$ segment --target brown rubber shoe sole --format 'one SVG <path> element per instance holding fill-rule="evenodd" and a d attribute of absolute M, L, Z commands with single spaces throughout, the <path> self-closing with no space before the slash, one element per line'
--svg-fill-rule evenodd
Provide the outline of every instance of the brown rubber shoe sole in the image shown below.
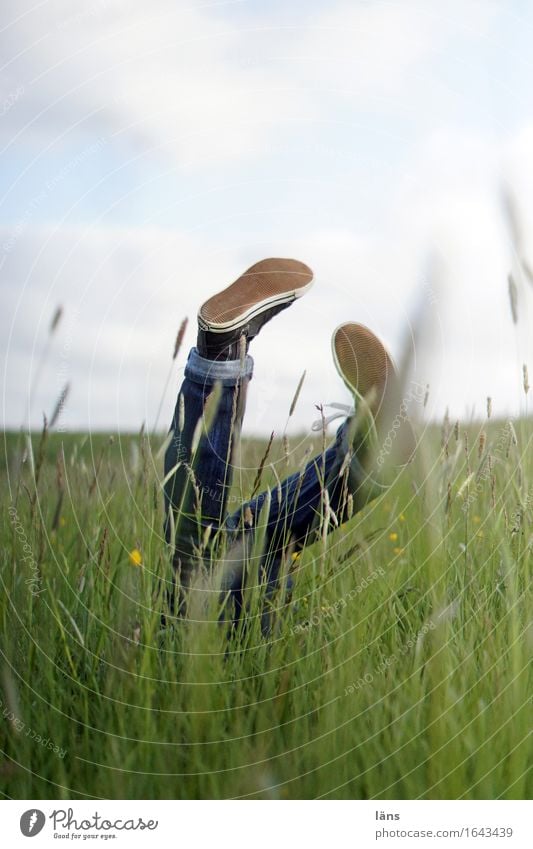
<path fill-rule="evenodd" d="M 346 323 L 338 327 L 334 332 L 332 338 L 332 350 L 335 364 L 342 379 L 355 396 L 367 400 L 372 414 L 375 418 L 383 405 L 386 391 L 397 387 L 397 374 L 391 358 L 380 340 L 365 326 L 357 323 Z"/>
<path fill-rule="evenodd" d="M 230 331 L 248 322 L 267 310 L 289 303 L 303 295 L 312 284 L 313 274 L 310 268 L 303 263 L 292 259 L 271 258 L 260 261 L 252 266 L 232 284 L 205 302 L 200 308 L 198 315 L 198 323 L 202 329 L 210 332 L 219 333 Z"/>

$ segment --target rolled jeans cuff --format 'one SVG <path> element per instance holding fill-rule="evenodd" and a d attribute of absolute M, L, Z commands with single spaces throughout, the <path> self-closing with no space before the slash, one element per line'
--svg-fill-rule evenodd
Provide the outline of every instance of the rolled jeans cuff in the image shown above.
<path fill-rule="evenodd" d="M 211 386 L 218 382 L 225 387 L 233 387 L 243 378 L 252 379 L 254 360 L 248 353 L 242 363 L 240 359 L 223 361 L 208 359 L 200 356 L 196 347 L 193 347 L 189 354 L 184 374 L 187 379 L 205 386 Z"/>

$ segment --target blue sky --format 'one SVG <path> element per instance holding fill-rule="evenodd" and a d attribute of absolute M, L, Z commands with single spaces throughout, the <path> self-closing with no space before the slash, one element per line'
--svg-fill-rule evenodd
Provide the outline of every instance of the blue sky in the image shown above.
<path fill-rule="evenodd" d="M 41 423 L 43 410 L 50 414 L 65 378 L 72 384 L 62 423 L 68 428 L 136 428 L 154 421 L 178 325 L 188 315 L 187 347 L 194 344 L 194 317 L 200 302 L 263 256 L 295 256 L 314 268 L 317 283 L 309 295 L 269 326 L 253 346 L 256 368 L 247 419 L 249 432 L 282 428 L 295 385 L 305 367 L 307 378 L 292 428 L 307 428 L 316 414 L 315 403 L 348 400 L 330 359 L 329 338 L 338 322 L 354 319 L 369 324 L 399 357 L 405 341 L 413 347 L 415 377 L 431 384 L 429 415 L 483 413 L 487 394 L 493 396 L 495 412 L 517 414 L 523 406 L 520 378 L 523 361 L 532 365 L 531 288 L 521 269 L 521 258 L 533 265 L 533 250 L 527 235 L 533 222 L 532 7 L 527 2 L 402 0 L 395 2 L 250 2 L 218 3 L 124 0 L 2 4 L 0 94 L 0 262 L 5 372 L 3 422 L 10 427 Z M 502 184 L 513 196 L 524 236 L 514 245 L 499 201 Z M 59 303 L 65 308 L 43 370 L 39 371 L 50 318 Z M 506 277 L 512 270 L 519 289 L 519 326 L 511 324 Z M 160 425 L 170 419 L 186 351 L 175 368 Z M 415 311 L 421 310 L 425 332 L 412 341 Z"/>

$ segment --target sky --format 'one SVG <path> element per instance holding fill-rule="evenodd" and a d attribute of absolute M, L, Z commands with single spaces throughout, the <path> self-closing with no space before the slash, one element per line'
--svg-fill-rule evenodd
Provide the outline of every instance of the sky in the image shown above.
<path fill-rule="evenodd" d="M 3 363 L 2 423 L 5 428 L 41 427 L 43 412 L 50 418 L 65 383 L 71 384 L 58 426 L 67 430 L 134 430 L 169 426 L 189 347 L 195 344 L 196 314 L 201 303 L 261 258 L 287 255 L 310 265 L 316 282 L 308 294 L 270 323 L 250 346 L 255 366 L 244 432 L 263 434 L 284 429 L 294 391 L 304 370 L 307 374 L 288 432 L 307 431 L 317 416 L 316 404 L 350 401 L 331 359 L 331 333 L 343 321 L 360 321 L 375 330 L 398 362 L 408 352 L 414 381 L 430 385 L 426 418 L 484 416 L 489 395 L 495 415 L 519 415 L 528 409 L 521 378 L 524 362 L 533 373 L 532 304 L 533 226 L 533 5 L 525 0 L 350 0 L 235 0 L 223 2 L 113 0 L 3 0 L 0 13 L 0 341 Z M 185 316 L 189 321 L 182 351 L 172 363 L 175 335 Z M 509 273 L 516 283 L 518 321 L 513 323 L 508 292 Z M 49 325 L 59 305 L 63 314 L 53 334 Z"/>

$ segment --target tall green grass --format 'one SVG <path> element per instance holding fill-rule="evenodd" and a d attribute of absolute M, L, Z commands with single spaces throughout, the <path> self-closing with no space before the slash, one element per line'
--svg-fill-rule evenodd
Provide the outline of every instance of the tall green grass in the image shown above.
<path fill-rule="evenodd" d="M 289 561 L 295 584 L 290 603 L 274 599 L 275 629 L 267 640 L 260 633 L 261 590 L 250 588 L 248 628 L 228 640 L 226 627 L 218 623 L 219 595 L 212 591 L 208 607 L 195 607 L 195 620 L 161 629 L 164 589 L 170 577 L 169 553 L 162 538 L 161 437 L 63 435 L 5 436 L 4 474 L 10 484 L 3 492 L 0 581 L 1 676 L 0 785 L 5 798 L 60 798 L 523 798 L 529 795 L 531 696 L 529 673 L 533 510 L 532 422 L 523 420 L 510 429 L 505 422 L 486 422 L 480 446 L 479 427 L 427 427 L 418 460 L 400 474 L 388 491 L 339 529 Z M 230 508 L 252 490 L 265 445 L 245 440 Z M 309 443 L 292 441 L 295 451 L 275 442 L 269 460 L 280 477 L 298 467 Z M 276 486 L 275 474 L 267 463 L 262 484 Z"/>

